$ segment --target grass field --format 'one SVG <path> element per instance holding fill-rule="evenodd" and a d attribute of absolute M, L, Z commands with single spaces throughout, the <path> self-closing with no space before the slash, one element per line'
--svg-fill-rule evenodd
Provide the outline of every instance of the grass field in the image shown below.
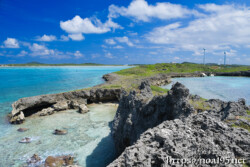
<path fill-rule="evenodd" d="M 162 64 L 146 65 L 142 65 L 132 68 L 126 69 L 116 72 L 117 74 L 122 75 L 126 75 L 145 76 L 150 76 L 159 73 L 172 73 L 170 72 L 179 73 L 185 73 L 204 72 L 228 72 L 241 71 L 245 71 L 250 70 L 250 66 L 237 66 L 209 65 L 194 64 L 190 63 L 176 64 L 164 63 L 160 63 Z"/>

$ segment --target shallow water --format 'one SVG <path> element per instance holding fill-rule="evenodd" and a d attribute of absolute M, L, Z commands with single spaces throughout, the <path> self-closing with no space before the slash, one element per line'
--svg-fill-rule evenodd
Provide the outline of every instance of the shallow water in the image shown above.
<path fill-rule="evenodd" d="M 219 99 L 227 101 L 236 101 L 240 98 L 245 98 L 248 105 L 250 105 L 250 78 L 248 77 L 228 77 L 216 76 L 214 77 L 206 77 L 184 78 L 173 78 L 171 84 L 164 86 L 161 87 L 165 88 L 170 89 L 173 84 L 177 82 L 179 82 L 183 84 L 189 89 L 191 94 L 195 94 L 199 95 L 204 98 L 209 99 Z"/>
<path fill-rule="evenodd" d="M 71 154 L 75 156 L 77 163 L 84 167 L 85 166 L 105 166 L 113 160 L 115 152 L 112 138 L 110 135 L 110 123 L 113 119 L 117 108 L 117 106 L 105 104 L 97 104 L 89 106 L 90 112 L 83 114 L 78 113 L 74 110 L 63 111 L 52 115 L 43 117 L 35 116 L 26 120 L 24 124 L 20 125 L 14 125 L 5 136 L 1 138 L 0 145 L 1 150 L 0 155 L 1 159 L 0 166 L 19 166 L 34 154 L 41 156 L 43 160 L 50 155 L 64 155 Z M 68 130 L 68 134 L 64 135 L 54 135 L 53 132 L 56 129 L 64 129 Z M 32 141 L 31 143 L 25 144 L 18 143 L 23 137 L 31 137 Z M 27 132 L 18 132 L 17 129 L 21 127 L 30 128 Z"/>
<path fill-rule="evenodd" d="M 113 145 L 111 137 L 109 135 L 110 130 L 108 122 L 112 120 L 115 110 L 114 106 L 91 108 L 94 112 L 90 112 L 85 115 L 81 115 L 71 111 L 56 114 L 49 117 L 29 119 L 23 125 L 19 126 L 11 125 L 7 122 L 6 117 L 7 113 L 11 112 L 11 104 L 20 98 L 44 94 L 59 93 L 93 86 L 104 82 L 102 75 L 130 67 L 119 66 L 75 67 L 8 67 L 0 68 L 0 167 L 18 166 L 29 157 L 36 153 L 40 155 L 44 158 L 48 155 L 53 155 L 69 153 L 77 155 L 78 161 L 81 164 L 90 166 L 96 163 L 101 166 L 113 155 Z M 51 134 L 55 128 L 63 128 L 62 125 L 69 129 L 69 134 L 65 136 L 55 136 Z M 32 137 L 33 142 L 29 144 L 20 144 L 17 142 L 26 136 Z M 31 128 L 29 131 L 22 133 L 17 132 L 18 127 L 23 127 L 23 126 Z M 101 143 L 105 143 L 104 147 Z M 92 154 L 92 156 L 86 156 Z"/>

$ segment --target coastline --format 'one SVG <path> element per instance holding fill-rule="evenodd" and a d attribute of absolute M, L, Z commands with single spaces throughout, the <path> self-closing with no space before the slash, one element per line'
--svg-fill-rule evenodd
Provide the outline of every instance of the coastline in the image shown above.
<path fill-rule="evenodd" d="M 151 89 L 151 86 L 160 86 L 171 82 L 171 78 L 182 77 L 202 77 L 204 73 L 211 76 L 212 72 L 200 72 L 196 73 L 177 73 L 159 74 L 151 76 L 141 76 L 137 77 L 133 76 L 123 76 L 113 73 L 103 75 L 105 83 L 84 89 L 55 94 L 42 95 L 33 97 L 21 98 L 12 105 L 13 109 L 10 118 L 13 124 L 19 124 L 24 122 L 25 118 L 42 111 L 51 108 L 56 112 L 72 109 L 78 109 L 81 113 L 81 107 L 87 105 L 94 103 L 100 103 L 111 102 L 120 103 L 112 126 L 112 135 L 115 141 L 116 148 L 117 152 L 120 157 L 110 164 L 111 166 L 125 162 L 123 157 L 129 155 L 126 151 L 140 136 L 143 137 L 143 132 L 149 128 L 158 128 L 158 125 L 168 120 L 175 120 L 176 118 L 180 118 L 184 120 L 187 118 L 194 119 L 191 115 L 196 114 L 199 118 L 201 112 L 204 116 L 204 112 L 209 111 L 208 119 L 215 119 L 210 117 L 211 113 L 213 117 L 219 117 L 217 113 L 222 112 L 228 112 L 233 114 L 225 120 L 220 120 L 222 124 L 229 124 L 225 126 L 240 126 L 246 119 L 237 119 L 237 116 L 246 117 L 246 110 L 250 110 L 250 107 L 245 105 L 245 101 L 231 102 L 225 102 L 218 100 L 205 100 L 197 96 L 189 95 L 188 90 L 182 86 L 173 88 L 174 89 L 166 92 L 158 92 Z M 212 73 L 216 76 L 250 76 L 250 71 L 239 71 L 241 72 L 219 73 Z M 130 120 L 129 112 L 131 108 L 136 109 L 136 116 L 139 112 L 147 114 L 141 118 L 137 116 L 135 118 L 139 120 Z M 179 114 L 180 108 L 171 106 L 173 104 L 177 104 L 181 106 L 186 105 L 186 112 Z M 161 115 L 161 119 L 152 119 L 148 123 L 144 119 L 149 117 L 152 113 L 152 118 L 154 118 L 156 113 Z M 139 126 L 138 128 L 125 125 L 126 128 L 122 130 L 119 126 L 126 124 L 127 121 Z M 163 111 L 168 113 L 165 118 L 161 113 Z M 236 122 L 224 122 L 231 119 L 236 120 Z M 249 132 L 242 136 L 248 138 Z M 248 152 L 244 152 L 244 158 L 247 157 Z M 137 162 L 133 159 L 128 160 L 132 163 Z M 166 108 L 170 108 L 172 113 L 169 115 L 170 111 Z M 244 140 L 245 143 L 250 142 L 249 140 Z M 209 112 L 216 109 L 215 113 Z M 233 106 L 239 106 L 239 109 L 237 109 Z M 232 113 L 235 109 L 238 113 Z M 236 130 L 236 134 L 242 134 Z M 143 152 L 139 152 L 136 154 L 144 154 Z M 165 98 L 168 102 L 161 100 Z M 143 129 L 139 128 L 141 126 L 145 126 Z M 125 107 L 136 104 L 128 108 Z M 221 108 L 216 108 L 216 106 L 221 106 Z M 127 132 L 131 132 L 131 134 L 126 134 Z M 231 134 L 228 130 L 226 133 Z M 129 139 L 125 138 L 129 135 Z M 184 121 L 184 124 L 189 124 Z M 162 126 L 160 129 L 164 129 Z M 50 113 L 45 114 L 50 115 Z"/>
<path fill-rule="evenodd" d="M 120 97 L 122 92 L 128 92 L 134 89 L 138 89 L 137 85 L 144 81 L 148 81 L 150 85 L 156 86 L 160 86 L 168 84 L 171 82 L 171 78 L 184 77 L 202 77 L 202 74 L 211 75 L 211 72 L 198 73 L 179 73 L 159 74 L 149 77 L 141 77 L 136 79 L 132 78 L 123 77 L 115 73 L 112 73 L 103 75 L 104 83 L 89 88 L 83 89 L 67 92 L 54 94 L 38 95 L 38 96 L 22 98 L 12 104 L 13 111 L 8 115 L 10 123 L 16 124 L 23 123 L 26 117 L 41 111 L 47 108 L 54 107 L 55 111 L 59 111 L 69 109 L 74 109 L 79 108 L 79 104 L 86 104 L 104 102 L 119 102 Z M 239 76 L 250 77 L 250 71 L 237 71 L 239 72 L 221 73 L 214 73 L 214 75 L 219 76 Z M 116 83 L 120 83 L 124 84 L 123 87 L 119 87 Z M 157 95 L 163 94 L 158 92 L 153 92 Z M 76 106 L 71 105 L 71 103 L 77 103 Z M 62 105 L 65 107 L 60 107 Z"/>

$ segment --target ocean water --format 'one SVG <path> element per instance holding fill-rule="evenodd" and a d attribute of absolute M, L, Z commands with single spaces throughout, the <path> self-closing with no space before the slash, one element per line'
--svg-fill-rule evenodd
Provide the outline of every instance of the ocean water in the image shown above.
<path fill-rule="evenodd" d="M 100 167 L 113 156 L 112 147 L 113 149 L 110 133 L 109 123 L 113 118 L 116 110 L 116 106 L 104 105 L 90 106 L 91 112 L 82 115 L 73 111 L 69 111 L 52 115 L 48 117 L 27 119 L 25 123 L 21 125 L 10 125 L 7 121 L 6 117 L 7 113 L 11 112 L 11 104 L 20 98 L 44 94 L 56 93 L 74 90 L 89 87 L 103 83 L 102 75 L 130 67 L 123 66 L 101 66 L 99 67 L 12 67 L 0 68 L 0 158 L 0 166 L 19 166 L 29 157 L 36 153 L 40 155 L 44 158 L 48 155 L 60 155 L 68 153 L 76 155 L 78 162 L 83 166 L 92 166 L 89 164 L 98 163 Z M 51 134 L 55 128 L 67 128 L 70 134 L 63 136 L 56 136 Z M 17 142 L 24 137 L 32 137 L 33 142 L 29 144 L 21 144 Z M 23 133 L 17 132 L 18 127 L 26 127 L 31 129 Z M 100 150 L 108 152 L 101 156 Z M 93 156 L 99 158 L 98 162 Z M 105 144 L 98 147 L 101 143 L 106 143 Z"/>
<path fill-rule="evenodd" d="M 171 84 L 164 86 L 161 87 L 165 88 L 170 89 L 174 83 L 179 82 L 183 84 L 189 89 L 191 94 L 195 94 L 199 95 L 204 98 L 209 99 L 220 99 L 226 101 L 236 101 L 240 98 L 245 98 L 246 101 L 249 106 L 250 104 L 250 78 L 248 77 L 228 77 L 216 76 L 214 77 L 205 77 L 183 78 L 173 78 Z"/>

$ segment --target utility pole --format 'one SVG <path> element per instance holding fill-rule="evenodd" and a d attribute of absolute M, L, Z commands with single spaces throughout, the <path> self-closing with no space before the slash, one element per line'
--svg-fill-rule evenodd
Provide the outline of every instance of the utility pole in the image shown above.
<path fill-rule="evenodd" d="M 203 48 L 204 52 L 203 63 L 204 66 L 205 64 L 205 50 L 207 49 Z"/>
<path fill-rule="evenodd" d="M 224 50 L 224 67 L 226 64 L 226 52 Z"/>

